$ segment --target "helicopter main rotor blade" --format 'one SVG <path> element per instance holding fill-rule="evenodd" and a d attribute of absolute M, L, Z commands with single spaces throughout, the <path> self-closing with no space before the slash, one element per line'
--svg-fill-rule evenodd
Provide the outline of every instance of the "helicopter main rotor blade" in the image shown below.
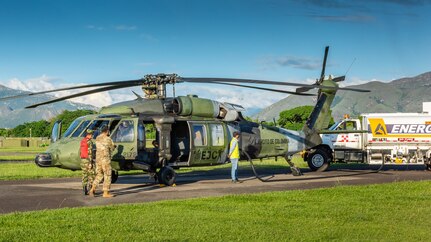
<path fill-rule="evenodd" d="M 362 92 L 370 92 L 370 90 L 359 89 L 342 87 L 326 86 L 319 85 L 313 84 L 312 85 L 306 84 L 295 83 L 285 82 L 270 81 L 264 80 L 244 79 L 226 78 L 193 78 L 181 77 L 180 81 L 194 83 L 218 83 L 222 82 L 229 83 L 253 83 L 257 84 L 278 85 L 292 86 L 307 87 L 312 89 L 314 88 L 334 90 L 344 90 Z"/>
<path fill-rule="evenodd" d="M 217 83 L 221 82 L 228 83 L 248 83 L 270 85 L 295 86 L 304 87 L 317 88 L 321 86 L 317 85 L 313 85 L 297 83 L 284 82 L 272 81 L 263 80 L 247 79 L 225 78 L 195 78 L 181 77 L 181 81 L 185 82 L 196 83 Z M 334 87 L 327 87 L 330 89 L 337 89 Z"/>
<path fill-rule="evenodd" d="M 36 95 L 44 94 L 61 91 L 72 90 L 76 89 L 87 88 L 103 86 L 118 86 L 118 88 L 128 87 L 141 85 L 144 81 L 143 79 L 138 79 L 136 80 L 129 80 L 112 82 L 108 82 L 93 84 L 84 85 L 68 87 L 64 88 L 55 89 L 44 91 L 27 93 L 13 96 L 4 97 L 0 98 L 0 101 L 11 99 Z"/>
<path fill-rule="evenodd" d="M 345 76 L 341 76 L 337 77 L 333 79 L 331 79 L 335 82 L 340 82 L 345 80 Z"/>
<path fill-rule="evenodd" d="M 290 91 L 282 90 L 273 89 L 260 87 L 249 86 L 245 85 L 230 83 L 219 82 L 215 82 L 211 84 L 220 84 L 233 86 L 249 88 L 261 90 L 276 92 L 288 94 L 298 95 L 307 96 L 316 96 L 315 94 L 303 93 L 298 93 Z"/>
<path fill-rule="evenodd" d="M 25 107 L 26 109 L 35 108 L 39 106 L 57 102 L 62 101 L 73 98 L 83 96 L 106 91 L 113 90 L 117 89 L 130 87 L 136 85 L 130 85 L 126 86 L 122 85 L 114 85 L 110 86 L 106 86 L 101 88 L 94 89 L 87 91 L 74 94 L 58 98 L 43 102 L 34 104 L 30 106 Z"/>

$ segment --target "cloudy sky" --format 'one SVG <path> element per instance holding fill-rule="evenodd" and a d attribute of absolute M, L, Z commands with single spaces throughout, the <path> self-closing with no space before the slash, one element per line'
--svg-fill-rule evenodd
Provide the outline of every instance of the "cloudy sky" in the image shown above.
<path fill-rule="evenodd" d="M 248 78 L 305 83 L 310 83 L 319 76 L 325 46 L 330 45 L 327 74 L 348 75 L 344 85 L 352 85 L 374 80 L 386 82 L 403 77 L 414 76 L 431 70 L 431 0 L 364 0 L 360 1 L 314 0 L 283 1 L 273 0 L 200 0 L 108 1 L 24 0 L 0 0 L 0 84 L 17 89 L 36 91 L 81 84 L 137 79 L 147 74 L 164 73 L 175 73 L 187 77 L 219 77 Z M 241 104 L 249 108 L 262 108 L 284 97 L 284 95 L 258 91 L 210 85 L 189 85 L 181 84 L 176 87 L 177 96 L 192 93 L 204 97 Z M 134 98 L 131 90 L 139 92 L 139 88 L 96 94 L 75 100 L 101 106 Z"/>

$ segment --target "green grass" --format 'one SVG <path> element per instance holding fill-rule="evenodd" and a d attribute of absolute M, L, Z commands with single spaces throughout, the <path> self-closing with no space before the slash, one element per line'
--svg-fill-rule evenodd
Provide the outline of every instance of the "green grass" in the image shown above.
<path fill-rule="evenodd" d="M 31 162 L 0 162 L 0 180 L 16 180 L 31 179 L 54 178 L 78 177 L 82 176 L 80 171 L 72 171 L 53 167 L 43 168 L 36 166 L 34 162 L 30 161 Z M 264 159 L 262 162 L 258 160 L 254 161 L 257 170 L 264 169 L 287 169 L 288 165 L 282 158 L 277 161 L 273 159 Z M 197 171 L 208 171 L 216 169 L 230 169 L 230 163 L 217 166 L 189 167 L 182 168 L 175 171 L 178 173 L 185 173 Z M 246 162 L 240 162 L 239 166 L 240 171 L 251 169 L 249 163 L 245 161 Z M 119 175 L 142 174 L 142 171 L 119 171 Z M 301 166 L 305 166 L 299 160 L 297 163 Z"/>
<path fill-rule="evenodd" d="M 47 147 L 11 147 L 9 148 L 0 148 L 0 160 L 5 161 L 6 161 L 26 160 L 30 161 L 34 160 L 35 157 L 37 153 L 41 153 L 45 151 L 46 151 Z"/>
<path fill-rule="evenodd" d="M 75 177 L 81 177 L 81 171 L 75 171 L 75 172 L 68 170 L 51 167 L 49 168 L 41 168 L 37 166 L 34 162 L 0 162 L 0 180 L 12 180 L 31 179 L 52 178 Z"/>
<path fill-rule="evenodd" d="M 46 151 L 48 147 L 9 147 L 5 148 L 4 147 L 0 148 L 0 153 L 5 152 L 10 152 L 27 153 L 39 153 L 44 152 Z"/>
<path fill-rule="evenodd" d="M 14 156 L 0 155 L 0 161 L 30 161 L 35 159 L 35 155 L 16 155 Z"/>
<path fill-rule="evenodd" d="M 431 198 L 430 180 L 421 182 L 404 182 L 380 185 L 360 186 L 344 186 L 323 189 L 298 191 L 275 192 L 247 195 L 234 195 L 216 198 L 206 198 L 127 205 L 116 205 L 100 207 L 73 208 L 9 214 L 0 216 L 0 240 L 9 241 L 84 241 L 88 240 L 103 241 L 287 241 L 326 241 L 330 240 L 347 241 L 429 241 L 429 224 L 431 209 L 429 202 Z"/>

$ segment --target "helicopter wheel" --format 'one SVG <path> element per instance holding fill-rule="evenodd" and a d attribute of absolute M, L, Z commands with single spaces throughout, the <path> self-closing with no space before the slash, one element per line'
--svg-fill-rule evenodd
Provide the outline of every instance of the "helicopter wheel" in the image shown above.
<path fill-rule="evenodd" d="M 163 166 L 158 173 L 158 179 L 160 184 L 164 184 L 168 186 L 172 186 L 175 183 L 176 179 L 176 173 L 172 168 L 168 166 Z"/>
<path fill-rule="evenodd" d="M 327 153 L 324 150 L 318 149 L 308 155 L 307 160 L 308 165 L 311 170 L 314 171 L 322 172 L 326 170 L 329 166 L 330 162 L 329 161 L 329 157 Z"/>

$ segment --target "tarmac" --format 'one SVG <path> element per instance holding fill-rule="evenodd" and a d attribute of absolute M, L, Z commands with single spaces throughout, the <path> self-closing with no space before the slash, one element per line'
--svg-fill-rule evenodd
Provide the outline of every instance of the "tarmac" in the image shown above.
<path fill-rule="evenodd" d="M 292 190 L 311 189 L 344 185 L 358 185 L 388 183 L 403 181 L 410 181 L 431 180 L 431 172 L 425 171 L 423 167 L 386 168 L 381 171 L 367 166 L 363 168 L 350 169 L 343 168 L 331 169 L 325 172 L 311 172 L 307 169 L 303 169 L 304 176 L 293 176 L 288 168 L 272 170 L 268 169 L 258 171 L 267 174 L 261 180 L 257 179 L 250 169 L 239 171 L 241 183 L 232 184 L 229 177 L 230 171 L 226 169 L 221 169 L 209 171 L 199 171 L 178 174 L 176 186 L 161 187 L 153 181 L 145 174 L 140 175 L 120 176 L 117 182 L 112 185 L 112 193 L 117 196 L 113 198 L 102 198 L 100 189 L 95 197 L 83 196 L 80 178 L 48 179 L 12 181 L 0 181 L 0 214 L 16 212 L 63 208 L 68 207 L 82 207 L 129 203 L 139 203 L 166 200 L 183 199 L 203 197 L 214 197 L 235 194 L 242 194 Z"/>

